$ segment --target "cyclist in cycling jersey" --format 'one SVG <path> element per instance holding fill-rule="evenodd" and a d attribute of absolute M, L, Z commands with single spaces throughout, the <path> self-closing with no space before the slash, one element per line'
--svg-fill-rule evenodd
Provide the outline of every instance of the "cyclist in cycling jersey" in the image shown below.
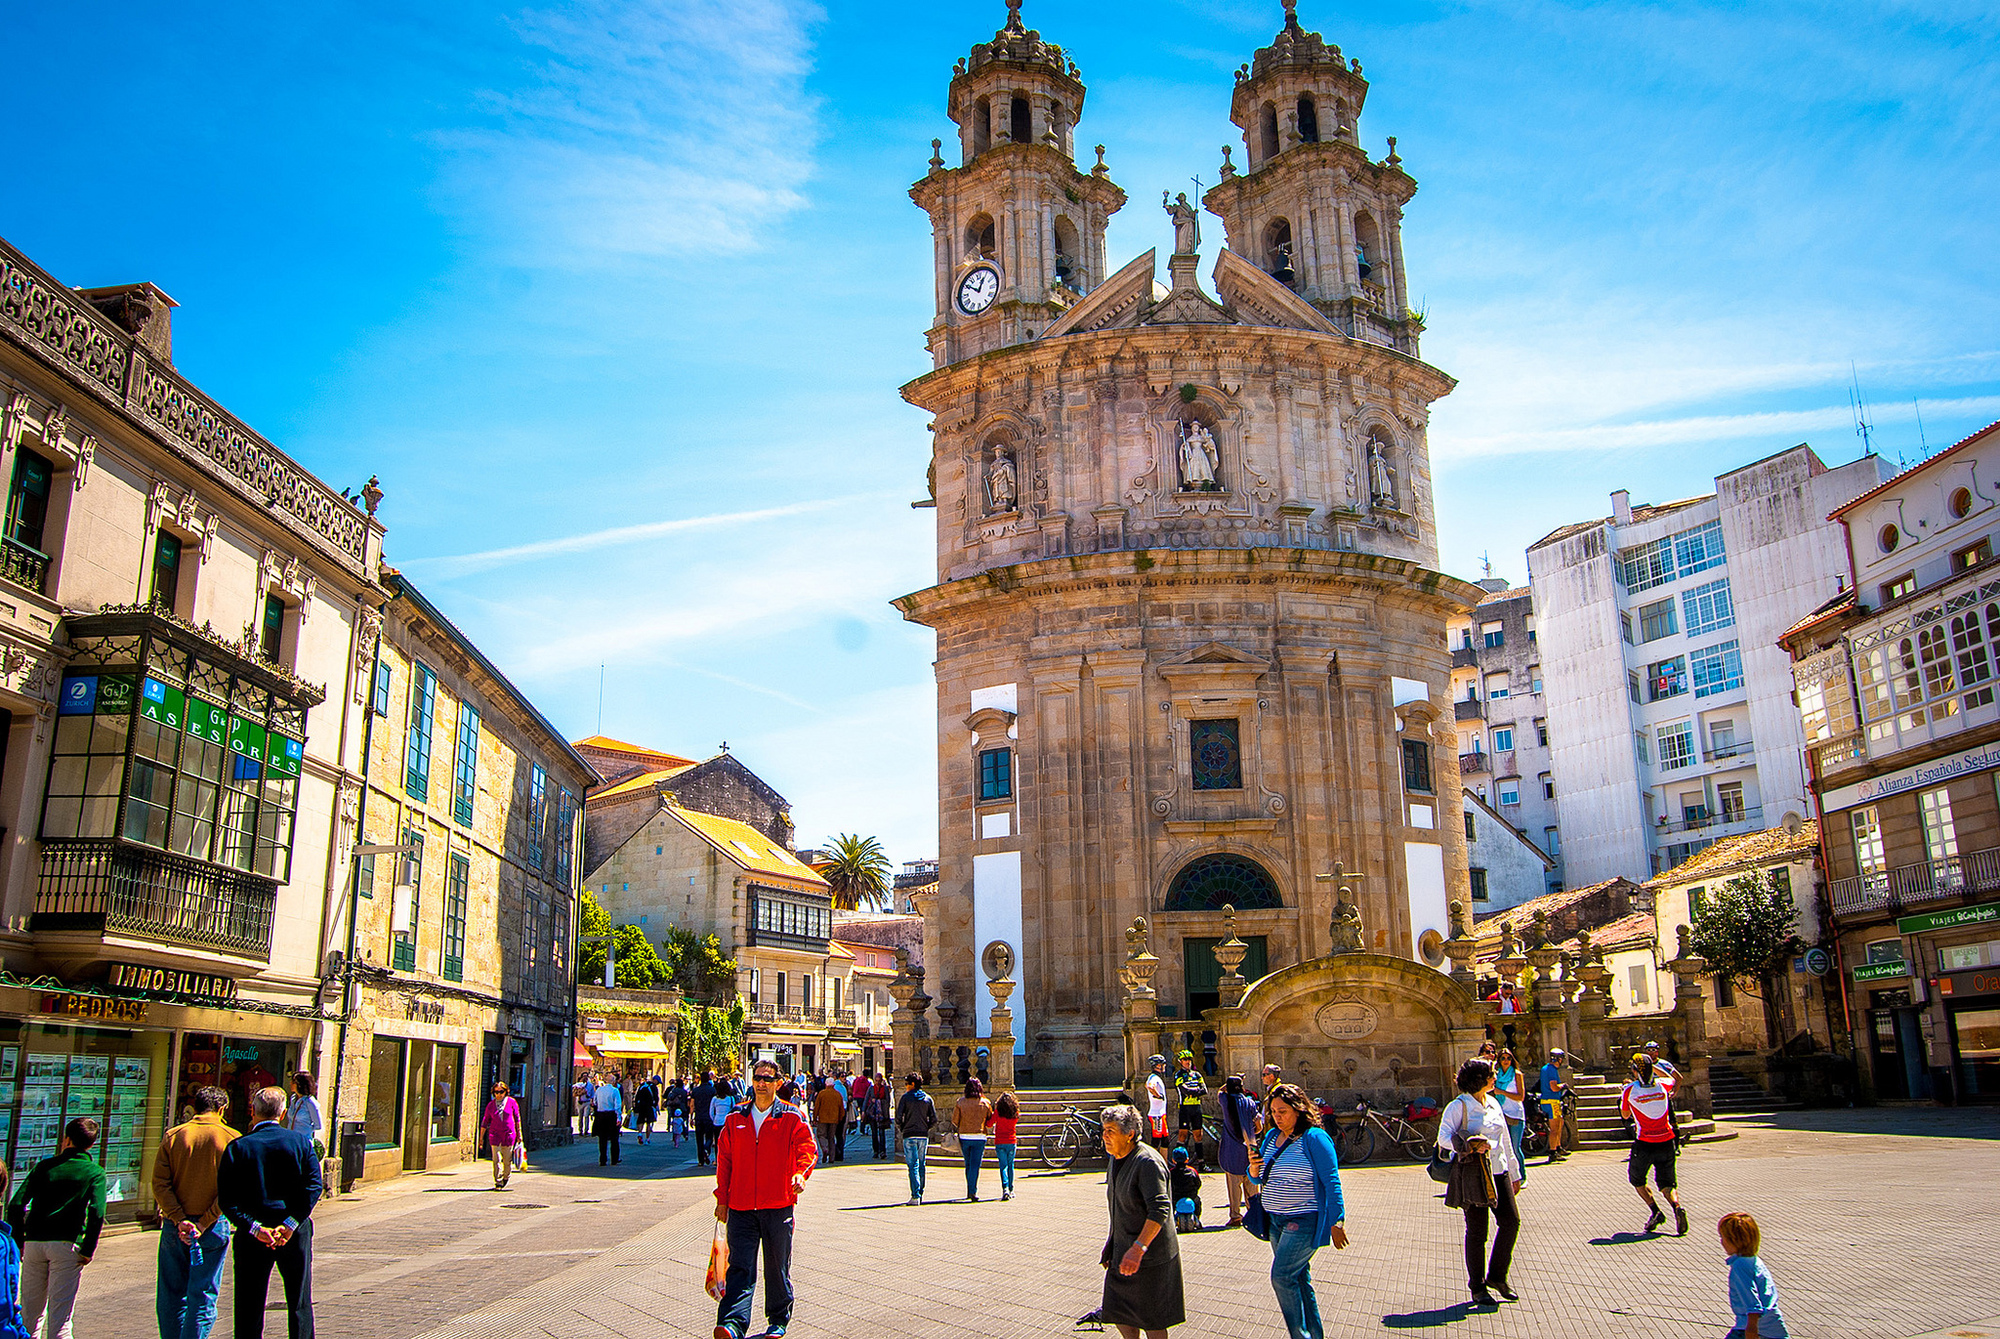
<path fill-rule="evenodd" d="M 1542 1067 L 1539 1077 L 1539 1102 L 1549 1121 L 1548 1162 L 1564 1160 L 1569 1154 L 1562 1148 L 1563 1128 L 1563 1097 L 1569 1092 L 1569 1085 L 1561 1076 L 1561 1067 L 1565 1060 L 1565 1052 L 1560 1048 L 1551 1048 L 1548 1054 L 1548 1062 Z"/>
<path fill-rule="evenodd" d="M 1666 1217 L 1645 1182 L 1649 1167 L 1660 1191 L 1665 1195 L 1676 1219 L 1676 1235 L 1686 1236 L 1689 1219 L 1678 1198 L 1676 1169 L 1677 1135 L 1671 1110 L 1672 1084 L 1661 1082 L 1652 1061 L 1643 1055 L 1633 1062 L 1633 1081 L 1625 1085 L 1620 1098 L 1621 1115 L 1634 1125 L 1634 1138 L 1629 1156 L 1629 1180 L 1650 1212 L 1643 1231 L 1650 1233 L 1663 1224 Z"/>
<path fill-rule="evenodd" d="M 1653 1063 L 1656 1074 L 1670 1084 L 1678 1083 L 1680 1075 L 1677 1067 L 1662 1057 L 1660 1044 L 1656 1041 L 1648 1041 L 1643 1049 L 1645 1054 Z"/>

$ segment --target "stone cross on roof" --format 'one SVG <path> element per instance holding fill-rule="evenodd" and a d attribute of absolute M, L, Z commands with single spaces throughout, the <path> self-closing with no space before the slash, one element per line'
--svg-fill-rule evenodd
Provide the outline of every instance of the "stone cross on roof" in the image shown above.
<path fill-rule="evenodd" d="M 1021 19 L 1020 12 L 1022 0 L 1006 0 L 1008 11 L 1008 17 L 1003 31 L 1016 32 L 1024 31 L 1024 26 Z"/>

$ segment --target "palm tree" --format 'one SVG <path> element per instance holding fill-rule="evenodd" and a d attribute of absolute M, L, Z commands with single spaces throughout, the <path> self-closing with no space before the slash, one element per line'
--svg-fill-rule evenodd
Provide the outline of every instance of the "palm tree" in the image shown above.
<path fill-rule="evenodd" d="M 824 859 L 814 866 L 831 887 L 834 908 L 841 910 L 858 910 L 865 904 L 885 905 L 891 891 L 892 866 L 878 838 L 841 833 L 828 844 Z"/>

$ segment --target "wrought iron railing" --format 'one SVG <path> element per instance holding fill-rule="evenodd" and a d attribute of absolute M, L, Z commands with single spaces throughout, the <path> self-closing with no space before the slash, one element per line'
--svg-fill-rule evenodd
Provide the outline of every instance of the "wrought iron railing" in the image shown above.
<path fill-rule="evenodd" d="M 1658 824 L 1657 831 L 1663 834 L 1681 833 L 1738 823 L 1754 823 L 1762 821 L 1762 806 L 1743 808 L 1725 807 L 1713 813 L 1700 813 L 1689 815 L 1680 820 L 1669 821 Z"/>
<path fill-rule="evenodd" d="M 1712 762 L 1747 755 L 1754 751 L 1755 745 L 1753 740 L 1744 740 L 1703 750 L 1704 760 Z"/>
<path fill-rule="evenodd" d="M 804 1025 L 825 1026 L 827 1012 L 824 1008 L 795 1005 L 781 1005 L 760 1003 L 751 1005 L 749 1015 L 753 1021 L 770 1022 L 783 1022 Z"/>
<path fill-rule="evenodd" d="M 120 932 L 268 960 L 276 895 L 275 883 L 249 874 L 112 839 L 45 843 L 35 904 L 34 930 L 84 930 Z"/>
<path fill-rule="evenodd" d="M 2000 890 L 2000 848 L 1989 849 L 1837 880 L 1829 888 L 1829 899 L 1834 915 L 1854 915 L 1943 901 Z"/>
<path fill-rule="evenodd" d="M 0 541 L 0 578 L 40 593 L 45 593 L 45 582 L 50 559 L 48 555 L 11 538 Z"/>

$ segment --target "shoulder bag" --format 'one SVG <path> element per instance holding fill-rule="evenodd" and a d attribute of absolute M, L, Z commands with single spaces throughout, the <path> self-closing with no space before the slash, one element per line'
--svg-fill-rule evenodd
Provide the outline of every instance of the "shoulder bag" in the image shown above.
<path fill-rule="evenodd" d="M 1434 1143 L 1426 1172 L 1434 1183 L 1447 1184 L 1451 1181 L 1454 1158 L 1448 1157 Z"/>
<path fill-rule="evenodd" d="M 1243 1218 L 1243 1228 L 1252 1236 L 1261 1241 L 1269 1241 L 1269 1216 L 1261 1204 L 1261 1189 L 1249 1194 Z M 1264 1163 L 1265 1176 L 1269 1172 L 1271 1164 L 1294 1144 L 1301 1142 L 1296 1136 L 1277 1152 L 1270 1161 Z M 1263 1179 L 1259 1177 L 1260 1188 Z"/>

